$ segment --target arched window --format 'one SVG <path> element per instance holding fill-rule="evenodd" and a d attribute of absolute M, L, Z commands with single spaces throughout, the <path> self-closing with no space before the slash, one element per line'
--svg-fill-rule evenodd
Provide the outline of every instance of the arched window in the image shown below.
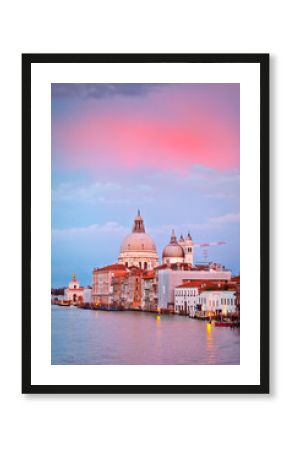
<path fill-rule="evenodd" d="M 147 269 L 147 262 L 144 262 L 144 269 Z"/>

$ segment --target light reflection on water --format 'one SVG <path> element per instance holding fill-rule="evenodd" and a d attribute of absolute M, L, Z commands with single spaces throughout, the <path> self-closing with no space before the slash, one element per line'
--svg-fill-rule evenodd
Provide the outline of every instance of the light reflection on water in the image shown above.
<path fill-rule="evenodd" d="M 175 364 L 240 364 L 240 334 L 238 329 L 217 328 L 205 322 L 177 316 L 162 316 L 158 321 L 155 314 L 135 312 L 113 312 L 82 310 L 77 308 L 52 306 L 52 364 L 73 364 L 77 365 L 82 364 Z"/>

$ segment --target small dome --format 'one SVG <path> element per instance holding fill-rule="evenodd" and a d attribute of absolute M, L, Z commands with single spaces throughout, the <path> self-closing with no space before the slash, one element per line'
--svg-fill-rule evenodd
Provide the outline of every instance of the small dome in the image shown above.
<path fill-rule="evenodd" d="M 174 258 L 179 257 L 183 258 L 184 256 L 184 251 L 182 247 L 178 244 L 175 234 L 174 230 L 172 230 L 172 234 L 170 242 L 163 250 L 162 257 L 165 258 L 173 257 Z"/>

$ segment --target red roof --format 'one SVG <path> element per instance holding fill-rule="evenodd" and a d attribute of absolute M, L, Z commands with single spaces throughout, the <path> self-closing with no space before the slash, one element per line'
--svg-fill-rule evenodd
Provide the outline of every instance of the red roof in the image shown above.
<path fill-rule="evenodd" d="M 230 280 L 233 282 L 240 283 L 240 275 L 234 277 Z"/>
<path fill-rule="evenodd" d="M 199 287 L 204 284 L 205 284 L 207 280 L 194 280 L 190 281 L 187 281 L 182 284 L 177 286 L 177 288 L 184 288 Z"/>
<path fill-rule="evenodd" d="M 237 290 L 233 288 L 227 288 L 226 290 L 224 286 L 217 287 L 219 286 L 207 286 L 200 289 L 200 292 L 209 291 L 217 291 L 230 292 L 234 292 Z"/>
<path fill-rule="evenodd" d="M 142 277 L 144 279 L 151 279 L 155 278 L 155 271 L 153 270 L 154 271 L 149 271 L 144 273 Z"/>
<path fill-rule="evenodd" d="M 116 264 L 118 263 L 114 264 L 102 267 L 103 268 L 95 268 L 94 271 L 124 271 L 126 270 L 126 266 L 122 264 Z"/>
<path fill-rule="evenodd" d="M 124 271 L 122 272 L 118 272 L 114 273 L 114 278 L 118 278 L 125 277 L 129 274 L 128 273 Z"/>
<path fill-rule="evenodd" d="M 229 287 L 229 283 L 225 280 L 216 280 L 201 279 L 197 280 L 192 280 L 183 282 L 183 284 L 177 286 L 177 288 L 182 288 L 199 287 L 203 287 L 204 289 L 209 288 L 217 288 L 217 290 L 220 288 L 224 289 L 225 285 Z"/>

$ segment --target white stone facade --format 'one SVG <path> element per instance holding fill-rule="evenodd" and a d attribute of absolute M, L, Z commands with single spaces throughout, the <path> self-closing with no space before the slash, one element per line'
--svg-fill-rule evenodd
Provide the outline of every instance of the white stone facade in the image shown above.
<path fill-rule="evenodd" d="M 220 314 L 224 316 L 237 312 L 237 301 L 235 291 L 227 290 L 210 290 L 199 292 L 197 287 L 182 287 L 182 286 L 175 289 L 174 312 L 189 315 L 193 317 L 197 311 L 204 313 L 204 315 L 213 315 Z"/>
<path fill-rule="evenodd" d="M 80 284 L 75 275 L 74 273 L 71 280 L 69 283 L 69 287 L 65 289 L 64 294 L 64 300 L 70 301 L 73 305 L 74 304 L 80 303 L 84 301 L 84 288 L 80 287 Z"/>
<path fill-rule="evenodd" d="M 188 314 L 193 311 L 194 311 L 194 306 L 199 295 L 199 292 L 198 288 L 194 287 L 182 287 L 178 288 L 175 288 L 174 301 L 174 312 L 177 313 L 184 314 Z"/>
<path fill-rule="evenodd" d="M 211 271 L 199 270 L 173 270 L 169 268 L 158 270 L 158 307 L 163 308 L 173 307 L 174 303 L 174 289 L 178 286 L 182 284 L 187 281 L 196 280 L 219 280 L 223 281 L 231 279 L 231 271 L 217 271 L 209 270 Z"/>

